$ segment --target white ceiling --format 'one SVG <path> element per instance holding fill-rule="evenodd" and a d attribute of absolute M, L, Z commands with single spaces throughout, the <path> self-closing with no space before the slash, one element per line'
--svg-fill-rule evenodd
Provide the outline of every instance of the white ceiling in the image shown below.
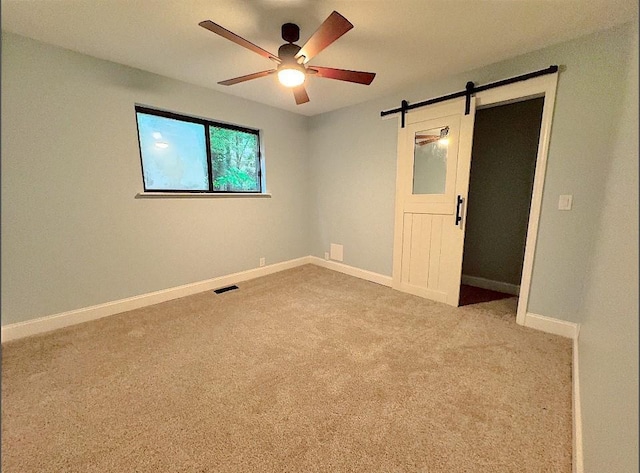
<path fill-rule="evenodd" d="M 443 77 L 492 63 L 634 19 L 639 7 L 636 0 L 175 0 L 1 0 L 2 29 L 76 51 L 310 116 L 386 95 L 402 87 L 435 77 Z M 303 44 L 334 9 L 354 23 L 354 28 L 310 61 L 312 65 L 376 72 L 377 76 L 370 86 L 319 78 L 309 78 L 306 85 L 311 102 L 296 107 L 291 91 L 278 84 L 274 75 L 231 86 L 216 85 L 218 81 L 272 68 L 274 63 L 197 25 L 208 18 L 276 55 L 281 43 L 280 26 L 288 21 L 298 24 L 301 30 L 299 45 Z"/>

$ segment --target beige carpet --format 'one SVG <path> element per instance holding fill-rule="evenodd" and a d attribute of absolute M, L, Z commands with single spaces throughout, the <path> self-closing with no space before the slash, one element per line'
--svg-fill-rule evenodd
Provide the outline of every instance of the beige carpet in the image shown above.
<path fill-rule="evenodd" d="M 204 293 L 6 344 L 2 352 L 2 472 L 530 472 L 571 472 L 571 341 L 515 325 L 515 298 L 456 309 L 315 266 L 309 265 L 239 284 L 240 289 L 220 295 Z"/>

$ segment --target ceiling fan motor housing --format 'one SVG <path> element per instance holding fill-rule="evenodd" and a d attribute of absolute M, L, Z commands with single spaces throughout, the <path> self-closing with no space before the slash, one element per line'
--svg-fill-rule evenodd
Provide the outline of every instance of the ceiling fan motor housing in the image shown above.
<path fill-rule="evenodd" d="M 286 23 L 282 25 L 281 30 L 282 39 L 289 43 L 293 43 L 299 40 L 299 36 L 300 30 L 297 24 L 290 23 Z"/>
<path fill-rule="evenodd" d="M 300 50 L 302 48 L 299 46 L 291 43 L 288 43 L 281 45 L 278 51 L 278 55 L 284 65 L 286 63 L 293 64 L 297 63 L 295 56 Z"/>

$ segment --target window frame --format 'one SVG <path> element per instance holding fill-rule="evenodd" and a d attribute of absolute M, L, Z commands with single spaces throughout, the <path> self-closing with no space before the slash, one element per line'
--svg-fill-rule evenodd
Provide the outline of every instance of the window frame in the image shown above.
<path fill-rule="evenodd" d="M 191 116 L 138 104 L 135 104 L 135 112 L 137 136 L 143 192 L 147 194 L 155 193 L 160 194 L 184 194 L 207 195 L 260 195 L 265 194 L 262 148 L 261 134 L 260 130 L 238 125 L 216 121 L 204 118 Z M 138 118 L 138 113 L 140 113 L 172 119 L 184 122 L 198 124 L 204 126 L 207 164 L 208 190 L 167 189 L 147 189 L 144 176 L 144 168 Z M 213 163 L 210 136 L 210 129 L 211 127 L 222 128 L 255 135 L 257 139 L 257 172 L 258 190 L 245 191 L 241 190 L 214 190 Z"/>

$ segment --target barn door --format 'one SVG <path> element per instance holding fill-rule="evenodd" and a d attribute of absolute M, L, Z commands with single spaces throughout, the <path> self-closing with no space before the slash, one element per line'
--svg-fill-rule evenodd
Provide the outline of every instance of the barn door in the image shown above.
<path fill-rule="evenodd" d="M 458 306 L 462 264 L 467 193 L 468 189 L 475 108 L 475 99 L 471 98 L 470 111 L 465 116 L 465 99 L 463 98 L 407 112 L 404 129 L 399 127 L 393 269 L 393 287 L 399 290 L 452 305 Z"/>

